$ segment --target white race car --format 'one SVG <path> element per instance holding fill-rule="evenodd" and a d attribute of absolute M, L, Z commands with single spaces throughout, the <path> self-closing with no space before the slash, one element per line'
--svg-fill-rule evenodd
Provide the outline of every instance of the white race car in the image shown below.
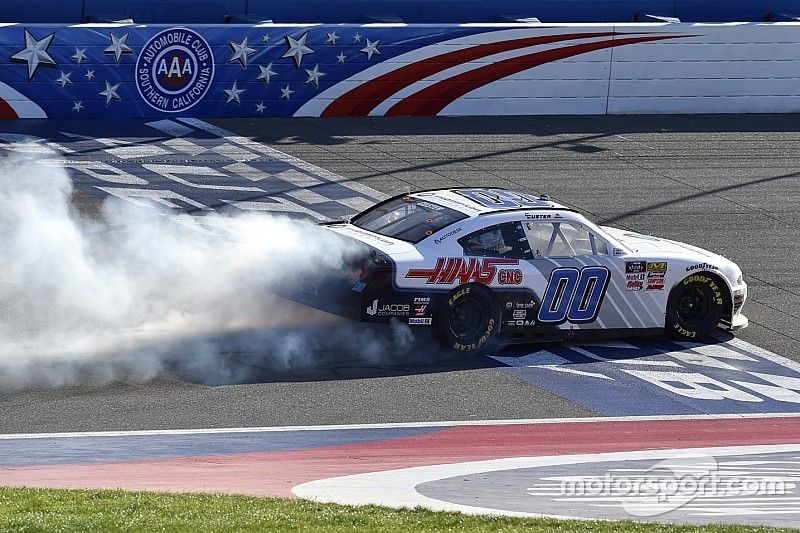
<path fill-rule="evenodd" d="M 484 350 L 496 344 L 659 333 L 682 339 L 701 339 L 720 327 L 732 330 L 746 327 L 749 321 L 740 313 L 748 292 L 739 267 L 730 260 L 694 246 L 619 229 L 595 225 L 579 213 L 548 199 L 497 188 L 452 188 L 399 195 L 378 204 L 345 222 L 325 223 L 326 228 L 364 244 L 368 252 L 354 264 L 355 277 L 326 299 L 347 317 L 369 322 L 403 321 L 411 326 L 430 327 L 444 348 L 469 352 Z"/>

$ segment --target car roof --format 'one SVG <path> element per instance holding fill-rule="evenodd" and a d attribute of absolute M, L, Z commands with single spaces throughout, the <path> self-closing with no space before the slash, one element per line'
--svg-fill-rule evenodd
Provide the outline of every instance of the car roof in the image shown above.
<path fill-rule="evenodd" d="M 448 188 L 420 191 L 406 195 L 417 199 L 430 201 L 465 214 L 471 217 L 489 213 L 504 212 L 514 210 L 546 210 L 557 209 L 572 210 L 551 200 L 546 195 L 539 196 L 528 193 L 521 193 L 499 187 L 477 188 L 464 188 Z"/>

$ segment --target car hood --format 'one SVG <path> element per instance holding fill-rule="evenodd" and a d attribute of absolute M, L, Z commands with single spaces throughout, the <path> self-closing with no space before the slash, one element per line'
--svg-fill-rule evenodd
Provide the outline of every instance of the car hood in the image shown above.
<path fill-rule="evenodd" d="M 717 254 L 701 248 L 680 242 L 651 236 L 626 230 L 608 227 L 601 228 L 636 254 L 660 253 L 675 253 L 696 255 L 705 258 L 723 258 Z"/>
<path fill-rule="evenodd" d="M 737 286 L 741 284 L 742 274 L 741 269 L 730 259 L 710 251 L 684 243 L 638 233 L 631 231 L 608 227 L 602 227 L 608 234 L 627 247 L 633 252 L 633 256 L 644 258 L 666 258 L 671 255 L 676 259 L 687 264 L 687 272 L 691 272 L 690 263 L 710 264 L 712 268 L 702 267 L 696 270 L 714 270 L 724 275 L 732 286 Z"/>

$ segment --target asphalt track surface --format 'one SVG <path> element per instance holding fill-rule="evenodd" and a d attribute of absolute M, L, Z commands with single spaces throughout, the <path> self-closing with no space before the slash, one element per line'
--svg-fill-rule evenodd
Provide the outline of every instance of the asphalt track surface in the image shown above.
<path fill-rule="evenodd" d="M 800 116 L 756 116 L 513 118 L 219 120 L 210 122 L 387 194 L 437 187 L 494 185 L 552 195 L 554 199 L 580 209 L 596 221 L 695 244 L 729 256 L 742 267 L 751 290 L 745 310 L 751 325 L 737 337 L 800 362 L 800 271 L 800 231 L 797 212 L 800 201 Z M 596 412 L 520 379 L 486 358 L 414 360 L 370 366 L 333 357 L 311 372 L 267 374 L 251 383 L 210 387 L 169 377 L 149 382 L 15 392 L 0 395 L 0 433 L 357 423 L 596 416 Z M 0 124 L 0 132 L 31 133 L 43 136 L 65 124 L 19 121 Z M 90 194 L 78 193 L 74 203 L 87 214 L 96 210 L 99 200 Z"/>

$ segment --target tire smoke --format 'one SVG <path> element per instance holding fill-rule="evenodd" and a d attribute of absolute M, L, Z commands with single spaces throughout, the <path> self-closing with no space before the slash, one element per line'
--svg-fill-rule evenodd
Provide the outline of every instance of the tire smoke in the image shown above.
<path fill-rule="evenodd" d="M 333 352 L 376 362 L 411 346 L 410 330 L 398 323 L 387 338 L 354 326 L 337 324 L 332 316 L 275 296 L 273 290 L 291 285 L 310 272 L 337 272 L 359 248 L 353 243 L 314 224 L 261 213 L 232 216 L 211 213 L 201 216 L 177 215 L 158 207 L 144 208 L 116 199 L 105 200 L 99 219 L 79 214 L 71 204 L 72 182 L 64 169 L 40 164 L 35 160 L 16 156 L 0 160 L 0 391 L 79 384 L 100 385 L 114 380 L 143 381 L 162 376 L 176 376 L 203 383 L 230 383 L 254 379 L 253 373 L 312 365 Z"/>

